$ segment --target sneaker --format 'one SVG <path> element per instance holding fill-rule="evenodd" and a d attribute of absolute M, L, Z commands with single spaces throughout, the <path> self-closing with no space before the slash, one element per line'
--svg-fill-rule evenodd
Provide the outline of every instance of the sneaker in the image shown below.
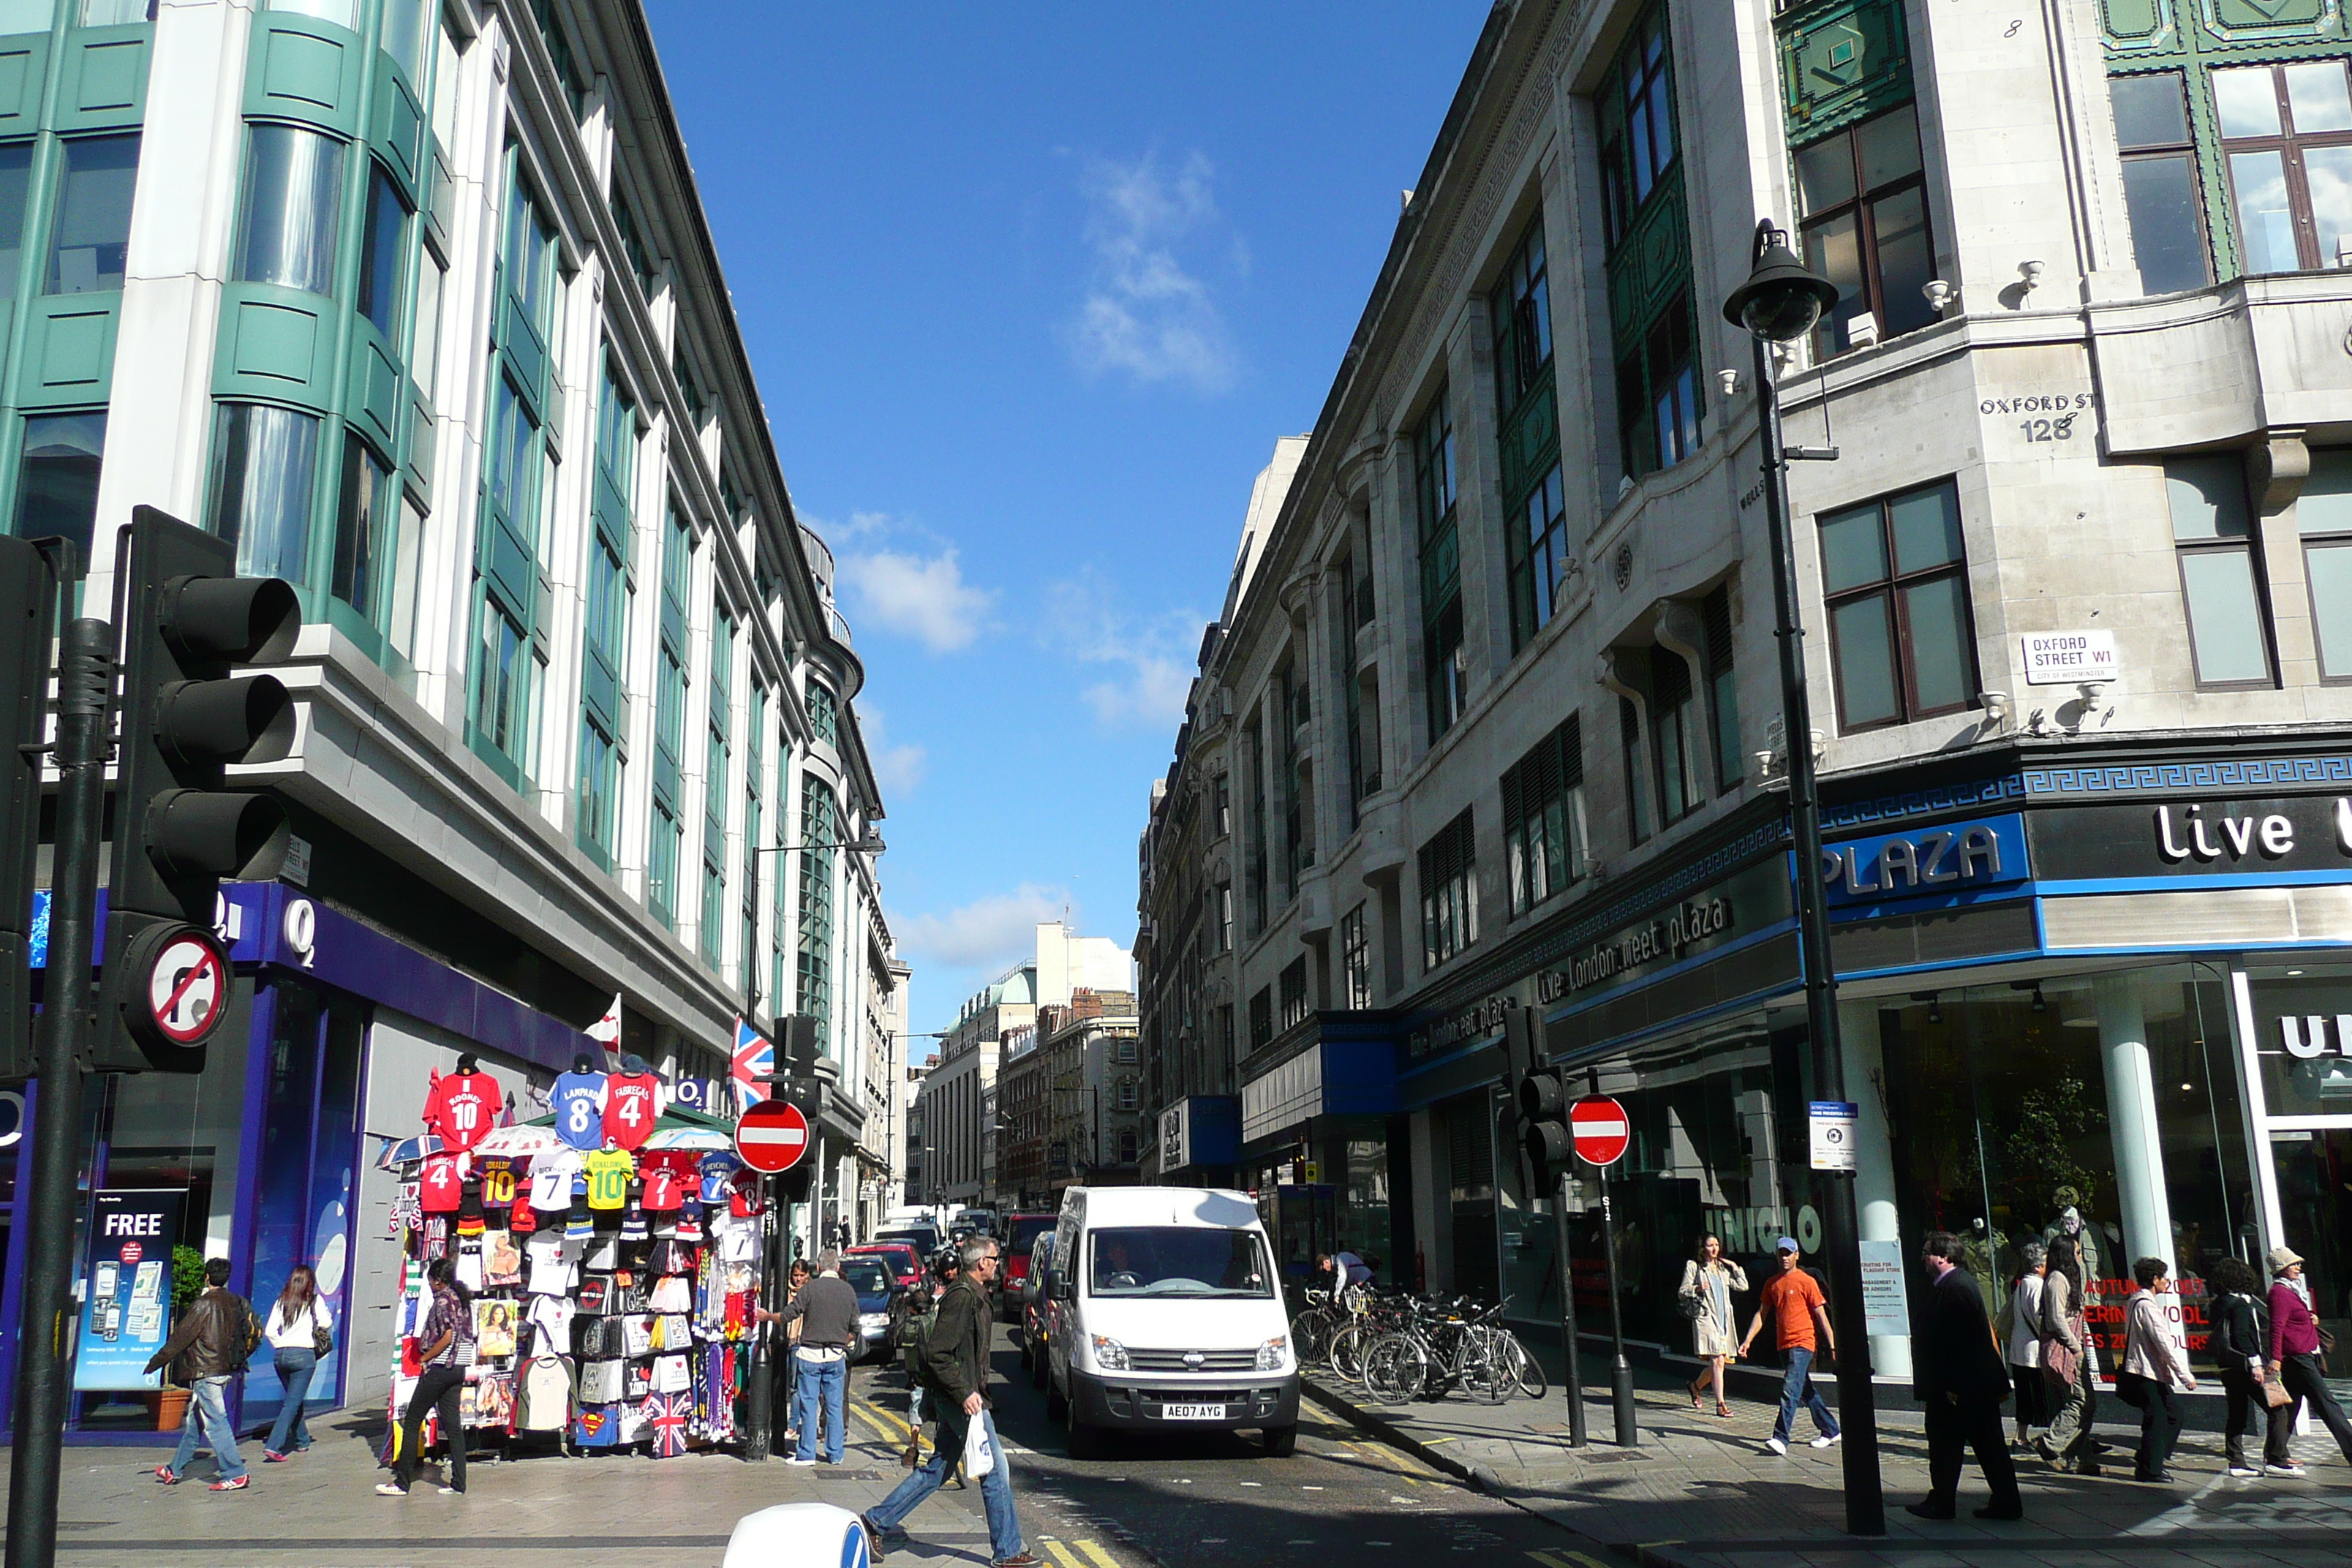
<path fill-rule="evenodd" d="M 1005 1559 L 998 1560 L 992 1568 L 1041 1568 L 1041 1560 L 1025 1551 Z"/>
<path fill-rule="evenodd" d="M 2307 1474 L 2305 1468 L 2295 1462 L 2290 1461 L 2283 1464 L 2266 1464 L 2263 1471 L 2267 1476 L 2284 1478 L 2302 1478 Z"/>
<path fill-rule="evenodd" d="M 1815 1449 L 1825 1449 L 1836 1444 L 1843 1434 L 1833 1433 L 1817 1436 L 1811 1440 L 1810 1447 Z"/>
<path fill-rule="evenodd" d="M 183 1478 L 167 1465 L 156 1468 L 152 1474 L 159 1484 L 168 1486 L 179 1485 Z"/>
<path fill-rule="evenodd" d="M 785 1461 L 787 1465 L 797 1468 L 814 1468 L 817 1462 L 814 1458 L 805 1458 L 795 1456 L 789 1458 Z"/>
<path fill-rule="evenodd" d="M 1764 1446 L 1767 1450 L 1778 1456 L 1785 1456 L 1788 1451 L 1788 1446 L 1785 1440 L 1776 1436 L 1769 1437 L 1765 1440 Z"/>
<path fill-rule="evenodd" d="M 447 1485 L 441 1485 L 437 1489 L 440 1495 L 450 1496 L 462 1496 L 466 1494 L 464 1489 Z"/>
<path fill-rule="evenodd" d="M 232 1491 L 247 1488 L 250 1480 L 250 1476 L 242 1474 L 236 1477 L 218 1479 L 209 1485 L 208 1490 L 215 1492 Z"/>
<path fill-rule="evenodd" d="M 388 1481 L 377 1484 L 373 1489 L 377 1495 L 390 1497 L 404 1497 L 408 1495 L 407 1489 L 395 1482 Z"/>
<path fill-rule="evenodd" d="M 287 1453 L 265 1450 L 262 1462 L 274 1464 L 287 1462 L 289 1457 Z"/>
<path fill-rule="evenodd" d="M 2228 1476 L 2233 1479 L 2258 1479 L 2263 1474 L 2262 1470 L 2250 1465 L 2241 1463 L 2230 1465 L 2227 1471 Z"/>
<path fill-rule="evenodd" d="M 882 1544 L 886 1531 L 877 1526 L 865 1515 L 860 1513 L 859 1521 L 866 1537 L 869 1559 L 877 1563 L 882 1561 L 887 1555 Z"/>

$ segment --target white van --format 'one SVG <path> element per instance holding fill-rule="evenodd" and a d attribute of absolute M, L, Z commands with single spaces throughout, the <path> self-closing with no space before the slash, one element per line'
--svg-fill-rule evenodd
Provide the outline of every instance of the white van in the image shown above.
<path fill-rule="evenodd" d="M 1048 1417 L 1066 1421 L 1072 1455 L 1083 1455 L 1105 1429 L 1259 1429 L 1272 1456 L 1288 1455 L 1295 1447 L 1300 1383 L 1274 1257 L 1254 1203 L 1240 1192 L 1169 1187 L 1067 1189 L 1055 1232 L 1054 1279 L 1048 1331 Z"/>

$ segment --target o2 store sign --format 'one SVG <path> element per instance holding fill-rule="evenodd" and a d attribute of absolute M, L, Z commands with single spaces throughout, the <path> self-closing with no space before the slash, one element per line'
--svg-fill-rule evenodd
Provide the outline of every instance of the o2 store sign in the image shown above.
<path fill-rule="evenodd" d="M 1840 904 L 1871 903 L 1932 895 L 1969 892 L 2024 881 L 2030 875 L 2024 825 L 2019 813 L 2000 816 L 1839 843 L 1823 847 L 1823 874 L 1831 901 Z"/>

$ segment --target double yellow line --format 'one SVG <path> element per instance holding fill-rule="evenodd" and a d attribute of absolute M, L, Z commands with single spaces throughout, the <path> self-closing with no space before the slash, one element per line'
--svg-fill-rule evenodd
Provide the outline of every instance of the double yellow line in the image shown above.
<path fill-rule="evenodd" d="M 1582 1552 L 1566 1550 L 1539 1549 L 1528 1551 L 1527 1555 L 1548 1568 L 1608 1568 L 1601 1561 Z"/>
<path fill-rule="evenodd" d="M 1062 1568 L 1119 1568 L 1119 1564 L 1093 1540 L 1083 1540 L 1067 1544 L 1056 1539 L 1043 1542 L 1047 1552 Z"/>

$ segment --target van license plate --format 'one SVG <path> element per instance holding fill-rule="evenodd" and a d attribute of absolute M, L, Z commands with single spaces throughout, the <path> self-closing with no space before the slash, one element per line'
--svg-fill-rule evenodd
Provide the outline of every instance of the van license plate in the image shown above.
<path fill-rule="evenodd" d="M 1227 1407 L 1223 1404 L 1208 1405 L 1170 1404 L 1162 1406 L 1162 1418 L 1171 1421 L 1192 1420 L 1223 1420 L 1227 1414 Z"/>

